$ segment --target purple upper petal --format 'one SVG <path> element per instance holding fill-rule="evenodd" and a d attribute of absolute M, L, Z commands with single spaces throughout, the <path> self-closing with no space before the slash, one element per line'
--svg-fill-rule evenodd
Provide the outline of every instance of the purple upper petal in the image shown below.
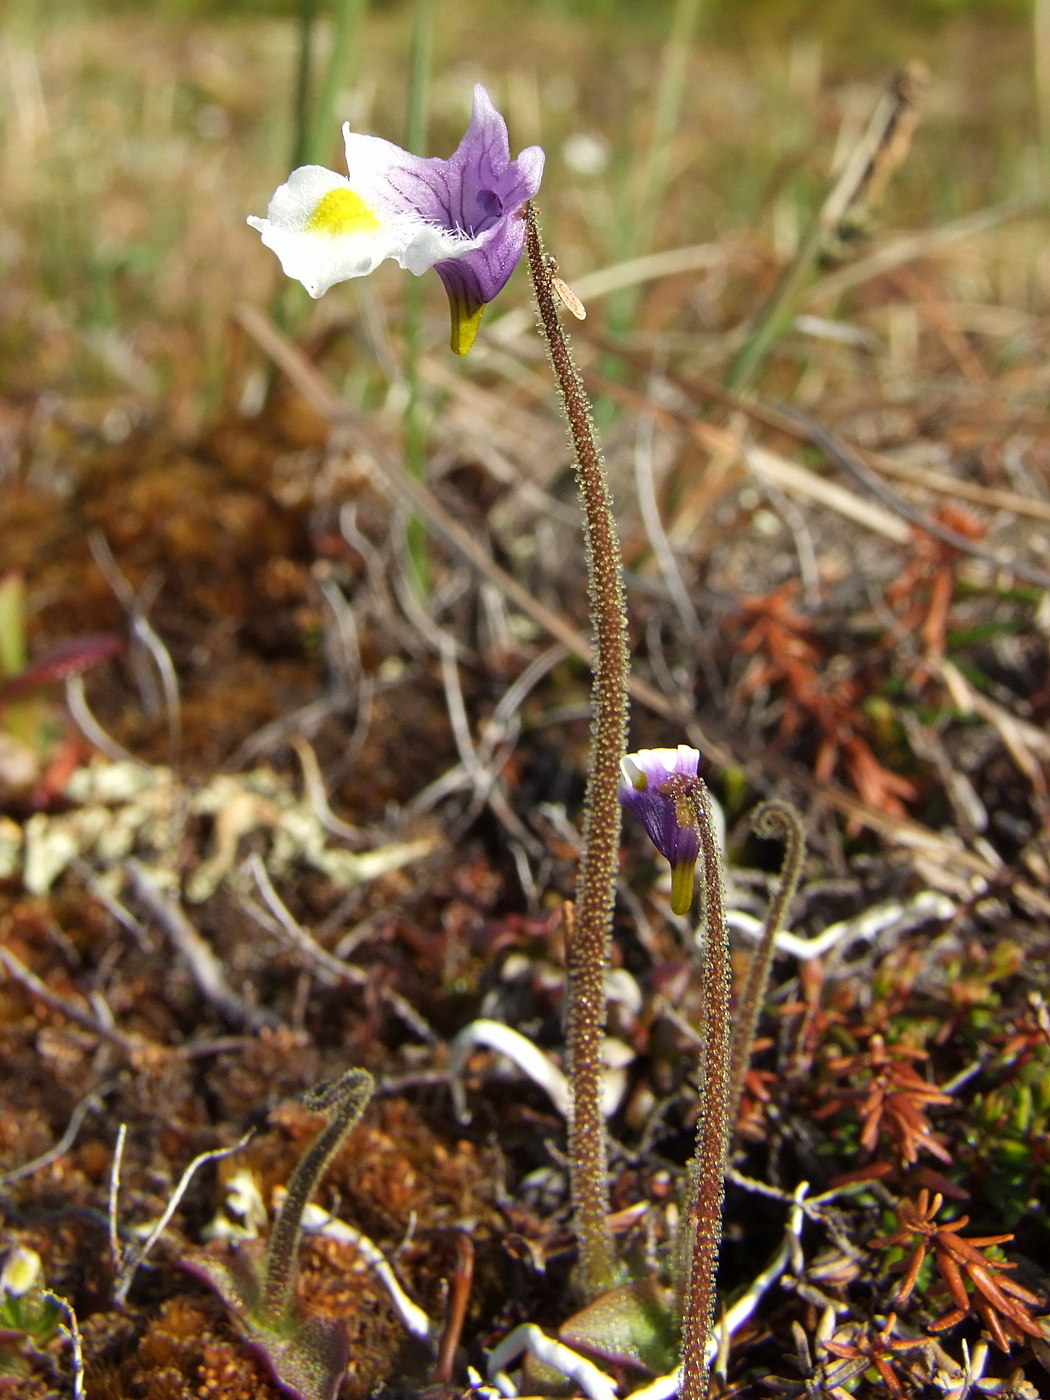
<path fill-rule="evenodd" d="M 494 226 L 506 213 L 517 209 L 538 190 L 543 167 L 543 151 L 537 147 L 528 148 L 516 161 L 511 161 L 507 128 L 481 84 L 475 86 L 471 121 L 456 151 L 449 159 L 414 157 L 404 153 L 400 171 L 392 172 L 391 184 L 404 201 L 405 210 L 447 229 L 473 239 Z"/>
<path fill-rule="evenodd" d="M 490 228 L 507 213 L 515 211 L 537 192 L 543 168 L 543 152 L 537 147 L 529 148 L 514 163 L 510 159 L 507 125 L 492 104 L 484 87 L 478 83 L 474 90 L 471 122 L 457 150 L 446 164 L 453 189 L 450 207 L 455 225 L 474 237 Z"/>
<path fill-rule="evenodd" d="M 676 805 L 672 798 L 652 790 L 641 793 L 629 787 L 623 787 L 620 794 L 621 803 L 641 821 L 655 847 L 673 866 L 680 863 L 695 864 L 699 854 L 699 840 L 695 828 L 680 826 L 677 818 Z"/>
<path fill-rule="evenodd" d="M 681 864 L 692 866 L 699 857 L 699 841 L 697 831 L 692 825 L 679 825 L 677 797 L 697 778 L 700 754 L 697 750 L 682 745 L 677 749 L 642 750 L 626 756 L 623 764 L 624 776 L 619 795 L 621 804 L 641 821 L 654 845 L 673 866 Z"/>
<path fill-rule="evenodd" d="M 391 215 L 419 220 L 476 245 L 434 263 L 451 298 L 474 309 L 493 299 L 506 283 L 522 255 L 525 233 L 522 206 L 539 190 L 545 156 L 539 147 L 528 147 L 515 161 L 511 161 L 507 128 L 482 85 L 475 86 L 471 122 L 458 148 L 448 160 L 418 157 L 371 138 L 347 136 L 347 160 L 352 185 L 357 163 L 383 160 L 383 204 Z M 410 253 L 406 265 L 416 271 Z"/>

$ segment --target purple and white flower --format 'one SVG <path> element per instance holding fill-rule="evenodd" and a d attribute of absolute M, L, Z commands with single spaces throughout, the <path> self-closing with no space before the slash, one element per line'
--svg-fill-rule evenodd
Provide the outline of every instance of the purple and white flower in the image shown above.
<path fill-rule="evenodd" d="M 300 282 L 315 299 L 337 282 L 368 274 L 387 257 L 418 276 L 433 267 L 441 278 L 450 300 L 453 351 L 465 355 L 474 341 L 485 305 L 504 287 L 523 253 L 525 235 L 524 206 L 539 188 L 545 157 L 540 147 L 528 147 L 512 162 L 506 124 L 479 83 L 474 90 L 472 119 L 459 146 L 449 160 L 415 156 L 380 138 L 351 132 L 348 123 L 343 126 L 348 174 L 347 178 L 317 165 L 297 168 L 271 199 L 266 218 L 247 219 L 278 257 L 286 274 Z"/>
<path fill-rule="evenodd" d="M 672 871 L 671 907 L 675 914 L 687 914 L 692 903 L 695 869 L 699 853 L 699 840 L 688 796 L 698 785 L 699 750 L 683 744 L 676 748 L 644 749 L 625 756 L 621 762 L 620 803 L 641 821 L 657 850 L 670 862 Z"/>

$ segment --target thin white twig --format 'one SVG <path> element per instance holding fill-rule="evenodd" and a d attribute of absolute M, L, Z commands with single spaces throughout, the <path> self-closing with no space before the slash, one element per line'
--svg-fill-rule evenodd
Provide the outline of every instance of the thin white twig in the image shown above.
<path fill-rule="evenodd" d="M 764 490 L 773 507 L 785 522 L 794 539 L 805 603 L 810 607 L 818 607 L 820 600 L 820 575 L 816 552 L 804 515 L 800 509 L 771 477 L 766 477 L 763 481 Z M 745 457 L 750 448 L 746 437 L 744 443 Z"/>
<path fill-rule="evenodd" d="M 303 736 L 296 734 L 289 741 L 298 756 L 302 770 L 306 795 L 314 814 L 323 827 L 332 835 L 355 844 L 365 839 L 365 833 L 336 817 L 331 810 L 317 758 L 313 749 Z"/>
<path fill-rule="evenodd" d="M 364 969 L 343 961 L 320 945 L 309 931 L 298 924 L 275 890 L 260 856 L 254 852 L 244 864 L 244 868 L 250 873 L 266 904 L 267 910 L 262 909 L 242 893 L 240 901 L 244 910 L 276 937 L 280 938 L 296 952 L 308 970 L 319 976 L 329 985 L 341 983 L 361 987 L 369 983 L 369 975 Z M 412 1031 L 427 1044 L 438 1044 L 438 1037 L 423 1017 L 402 994 L 391 987 L 381 989 L 380 996 Z"/>
<path fill-rule="evenodd" d="M 482 604 L 488 633 L 488 648 L 497 654 L 512 654 L 518 647 L 510 624 L 510 614 L 502 591 L 489 580 L 483 580 L 479 585 L 479 598 Z"/>
<path fill-rule="evenodd" d="M 424 1311 L 406 1294 L 387 1259 L 375 1244 L 361 1232 L 339 1220 L 317 1205 L 309 1204 L 304 1211 L 302 1221 L 303 1230 L 307 1233 L 320 1235 L 354 1247 L 386 1288 L 397 1313 L 411 1335 L 425 1341 L 433 1340 L 439 1330 Z"/>
<path fill-rule="evenodd" d="M 61 1326 L 59 1330 L 69 1339 L 72 1358 L 72 1392 L 73 1400 L 83 1400 L 86 1395 L 82 1337 L 73 1307 L 66 1299 L 48 1289 L 43 1289 L 42 1296 L 56 1306 L 66 1316 L 66 1325 Z"/>
<path fill-rule="evenodd" d="M 114 1302 L 119 1308 L 123 1306 L 138 1268 L 144 1263 L 169 1223 L 197 1171 L 208 1162 L 221 1160 L 234 1154 L 244 1148 L 254 1135 L 252 1128 L 238 1142 L 230 1146 L 201 1153 L 186 1167 L 162 1214 L 146 1239 L 141 1245 L 129 1250 L 121 1265 L 114 1285 Z"/>
<path fill-rule="evenodd" d="M 505 728 L 511 719 L 519 710 L 526 697 L 545 675 L 562 661 L 570 653 L 562 643 L 555 643 L 538 654 L 507 689 L 497 704 L 488 725 Z"/>
<path fill-rule="evenodd" d="M 956 906 L 946 895 L 928 890 L 920 892 L 907 902 L 893 901 L 875 906 L 852 918 L 829 925 L 821 934 L 808 939 L 783 931 L 776 933 L 775 946 L 777 951 L 805 961 L 821 956 L 840 944 L 845 948 L 855 941 L 871 941 L 889 930 L 901 934 L 930 921 L 950 919 L 956 911 Z M 760 941 L 765 922 L 741 910 L 729 910 L 726 917 L 729 927 L 753 942 Z"/>
<path fill-rule="evenodd" d="M 488 777 L 478 757 L 470 732 L 456 658 L 456 643 L 443 631 L 439 630 L 437 635 L 446 705 L 453 734 L 462 765 L 475 784 L 479 784 Z"/>
<path fill-rule="evenodd" d="M 238 771 L 262 755 L 276 748 L 293 734 L 314 735 L 331 716 L 345 713 L 353 707 L 353 697 L 342 691 L 333 691 L 322 695 L 291 712 L 269 722 L 247 738 L 237 749 L 227 765 L 229 771 Z"/>
<path fill-rule="evenodd" d="M 548 1055 L 520 1032 L 500 1022 L 482 1018 L 465 1026 L 449 1044 L 447 1071 L 457 1117 L 462 1124 L 470 1121 L 462 1075 L 471 1054 L 478 1048 L 491 1049 L 507 1058 L 530 1080 L 545 1091 L 558 1112 L 568 1121 L 572 1110 L 572 1095 L 566 1076 Z M 607 1060 L 602 1086 L 602 1112 L 608 1118 L 619 1106 L 626 1088 L 623 1072 L 625 1048 L 620 1041 L 607 1040 L 602 1048 Z"/>
<path fill-rule="evenodd" d="M 97 566 L 128 615 L 133 637 L 143 646 L 150 656 L 158 673 L 164 698 L 169 737 L 169 760 L 172 767 L 178 768 L 181 746 L 181 709 L 178 679 L 170 654 L 165 645 L 150 623 L 141 597 L 136 594 L 118 566 L 107 541 L 101 531 L 93 530 L 89 537 L 89 545 Z"/>
<path fill-rule="evenodd" d="M 271 931 L 280 934 L 285 942 L 293 947 L 311 971 L 321 974 L 325 981 L 362 986 L 368 983 L 368 975 L 363 969 L 342 961 L 326 950 L 296 921 L 275 890 L 259 853 L 253 853 L 245 862 L 243 867 L 250 874 L 276 925 L 269 925 Z M 253 904 L 245 903 L 249 912 L 258 912 Z"/>
<path fill-rule="evenodd" d="M 130 858 L 124 865 L 135 893 L 155 920 L 168 935 L 177 952 L 184 958 L 203 997 L 229 1018 L 240 1024 L 262 1025 L 272 1023 L 272 1018 L 259 1011 L 249 1012 L 243 1000 L 229 986 L 223 966 L 204 939 L 192 925 L 178 904 L 164 893 L 143 865 Z"/>
<path fill-rule="evenodd" d="M 462 1077 L 468 1060 L 476 1048 L 492 1049 L 508 1058 L 531 1080 L 546 1092 L 559 1113 L 568 1120 L 572 1102 L 571 1091 L 565 1075 L 542 1050 L 518 1031 L 501 1023 L 486 1019 L 478 1019 L 464 1027 L 449 1044 L 448 1069 L 452 1094 L 458 1120 L 463 1124 L 470 1121 Z"/>
<path fill-rule="evenodd" d="M 581 1387 L 589 1400 L 616 1400 L 616 1388 L 614 1382 L 591 1362 L 555 1339 L 547 1336 L 535 1323 L 525 1323 L 514 1329 L 490 1353 L 487 1360 L 488 1377 L 504 1396 L 512 1397 L 518 1394 L 505 1369 L 525 1352 L 564 1375 Z"/>
<path fill-rule="evenodd" d="M 398 510 L 391 526 L 391 537 L 394 543 L 394 559 L 396 568 L 393 585 L 395 595 L 407 620 L 431 650 L 441 654 L 443 630 L 418 599 L 411 581 L 410 555 L 407 537 L 407 517 L 404 511 Z M 448 635 L 448 643 L 461 652 L 465 648 Z M 437 602 L 436 598 L 430 601 L 433 608 Z"/>
<path fill-rule="evenodd" d="M 464 788 L 473 788 L 473 799 L 457 824 L 461 830 L 469 825 L 484 806 L 488 806 L 510 835 L 535 855 L 543 855 L 542 847 L 514 811 L 499 780 L 500 773 L 513 754 L 518 735 L 516 712 L 523 698 L 555 661 L 551 655 L 556 649 L 549 649 L 533 662 L 510 688 L 483 731 L 480 746 L 476 746 L 471 734 L 457 665 L 457 645 L 448 633 L 431 623 L 428 635 L 439 652 L 448 715 L 460 762 L 421 791 L 406 809 L 412 813 L 423 813 L 447 796 Z"/>
<path fill-rule="evenodd" d="M 109 736 L 92 713 L 87 701 L 82 675 L 73 675 L 65 678 L 65 695 L 67 708 L 71 717 L 85 739 L 102 753 L 112 762 L 129 762 L 137 764 L 141 762 Z"/>
<path fill-rule="evenodd" d="M 125 1054 L 130 1056 L 149 1043 L 136 1035 L 127 1034 L 100 1019 L 96 1009 L 86 1010 L 75 1002 L 56 993 L 27 967 L 7 948 L 0 946 L 0 967 L 5 973 L 48 1007 L 59 1012 L 70 1020 L 119 1048 Z"/>
<path fill-rule="evenodd" d="M 703 626 L 690 596 L 662 522 L 655 487 L 653 458 L 654 454 L 655 421 L 653 413 L 643 413 L 638 421 L 634 455 L 636 490 L 644 528 L 669 594 L 689 636 L 694 641 L 703 635 Z"/>
<path fill-rule="evenodd" d="M 127 1132 L 127 1124 L 120 1123 L 111 1166 L 107 1210 L 109 1249 L 114 1276 L 118 1274 L 122 1263 L 122 1250 L 119 1238 L 119 1202 L 120 1178 L 123 1155 Z"/>
<path fill-rule="evenodd" d="M 358 631 L 351 607 L 342 591 L 332 579 L 323 579 L 320 584 L 320 590 L 328 606 L 335 624 L 339 644 L 337 656 L 335 648 L 329 647 L 329 660 L 340 679 L 340 688 L 350 691 L 362 671 Z"/>
<path fill-rule="evenodd" d="M 106 910 L 118 925 L 130 933 L 143 952 L 152 953 L 156 951 L 147 931 L 128 909 L 108 891 L 86 862 L 78 858 L 74 858 L 69 865 L 82 880 L 93 896 Z"/>
<path fill-rule="evenodd" d="M 889 240 L 871 254 L 821 278 L 808 289 L 804 304 L 824 306 L 836 300 L 846 291 L 895 268 L 924 257 L 935 256 L 955 242 L 976 237 L 1006 221 L 1036 213 L 1046 196 L 1040 190 L 978 210 L 949 223 Z"/>
<path fill-rule="evenodd" d="M 345 503 L 340 510 L 339 520 L 340 530 L 344 538 L 353 550 L 360 554 L 364 562 L 374 610 L 386 636 L 394 638 L 399 632 L 398 621 L 389 589 L 382 560 L 375 546 L 358 528 L 356 520 L 356 506 L 351 503 Z"/>
<path fill-rule="evenodd" d="M 748 467 L 764 486 L 771 480 L 788 492 L 813 501 L 898 544 L 907 544 L 911 537 L 911 526 L 887 509 L 795 462 L 754 444 L 745 443 L 745 457 Z"/>
<path fill-rule="evenodd" d="M 423 815 L 446 798 L 471 786 L 471 778 L 462 764 L 458 763 L 418 792 L 405 807 L 405 811 L 411 816 Z"/>
<path fill-rule="evenodd" d="M 68 1151 L 75 1140 L 84 1119 L 90 1110 L 103 1108 L 102 1100 L 96 1091 L 90 1091 L 76 1106 L 60 1139 L 49 1149 L 39 1156 L 0 1175 L 0 1186 L 8 1186 L 31 1175 L 47 1166 Z"/>
<path fill-rule="evenodd" d="M 691 271 L 701 271 L 724 266 L 732 261 L 734 250 L 724 243 L 705 243 L 672 249 L 635 258 L 599 269 L 574 279 L 574 290 L 581 299 L 589 301 L 605 297 L 616 291 L 650 281 Z M 535 324 L 527 309 L 515 309 L 503 315 L 490 332 L 491 338 L 506 343 L 527 331 Z"/>
<path fill-rule="evenodd" d="M 528 909 L 532 916 L 537 916 L 540 906 L 540 891 L 529 861 L 529 852 L 522 843 L 512 839 L 508 844 L 520 885 L 525 896 Z"/>

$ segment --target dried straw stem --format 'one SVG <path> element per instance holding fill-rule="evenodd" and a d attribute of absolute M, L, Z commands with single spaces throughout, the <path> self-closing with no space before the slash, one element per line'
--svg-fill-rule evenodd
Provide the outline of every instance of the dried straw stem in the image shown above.
<path fill-rule="evenodd" d="M 570 1134 L 570 1169 L 580 1260 L 580 1281 L 586 1296 L 595 1296 L 613 1282 L 614 1251 L 607 1223 L 608 1199 L 606 1143 L 601 1107 L 602 1037 L 605 1015 L 604 985 L 619 852 L 620 825 L 619 784 L 627 730 L 627 689 L 629 664 L 620 548 L 603 463 L 585 391 L 558 316 L 534 206 L 530 202 L 526 214 L 526 248 L 541 327 L 555 374 L 575 453 L 578 486 L 582 504 L 594 641 L 593 720 L 584 832 L 574 917 L 566 918 L 568 977 L 568 1050 L 574 1105 Z"/>

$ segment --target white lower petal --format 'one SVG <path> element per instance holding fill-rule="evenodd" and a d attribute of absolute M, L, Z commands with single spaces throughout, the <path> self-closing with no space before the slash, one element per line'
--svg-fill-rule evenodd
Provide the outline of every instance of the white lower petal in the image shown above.
<path fill-rule="evenodd" d="M 371 273 L 385 258 L 394 258 L 401 263 L 415 230 L 393 224 L 358 194 L 345 178 L 319 166 L 300 167 L 273 195 L 266 219 L 250 217 L 247 222 L 261 233 L 263 243 L 277 254 L 285 274 L 301 282 L 312 297 L 318 298 L 335 283 Z"/>
<path fill-rule="evenodd" d="M 385 258 L 398 257 L 400 250 L 396 241 L 388 234 L 367 236 L 355 235 L 333 235 L 284 229 L 263 219 L 249 219 L 250 223 L 260 231 L 263 243 L 277 254 L 286 275 L 300 281 L 312 297 L 318 298 L 336 283 L 369 274 Z"/>
<path fill-rule="evenodd" d="M 484 235 L 472 239 L 427 225 L 421 225 L 412 237 L 399 260 L 401 266 L 419 276 L 440 262 L 461 257 L 479 247 L 484 240 Z"/>

